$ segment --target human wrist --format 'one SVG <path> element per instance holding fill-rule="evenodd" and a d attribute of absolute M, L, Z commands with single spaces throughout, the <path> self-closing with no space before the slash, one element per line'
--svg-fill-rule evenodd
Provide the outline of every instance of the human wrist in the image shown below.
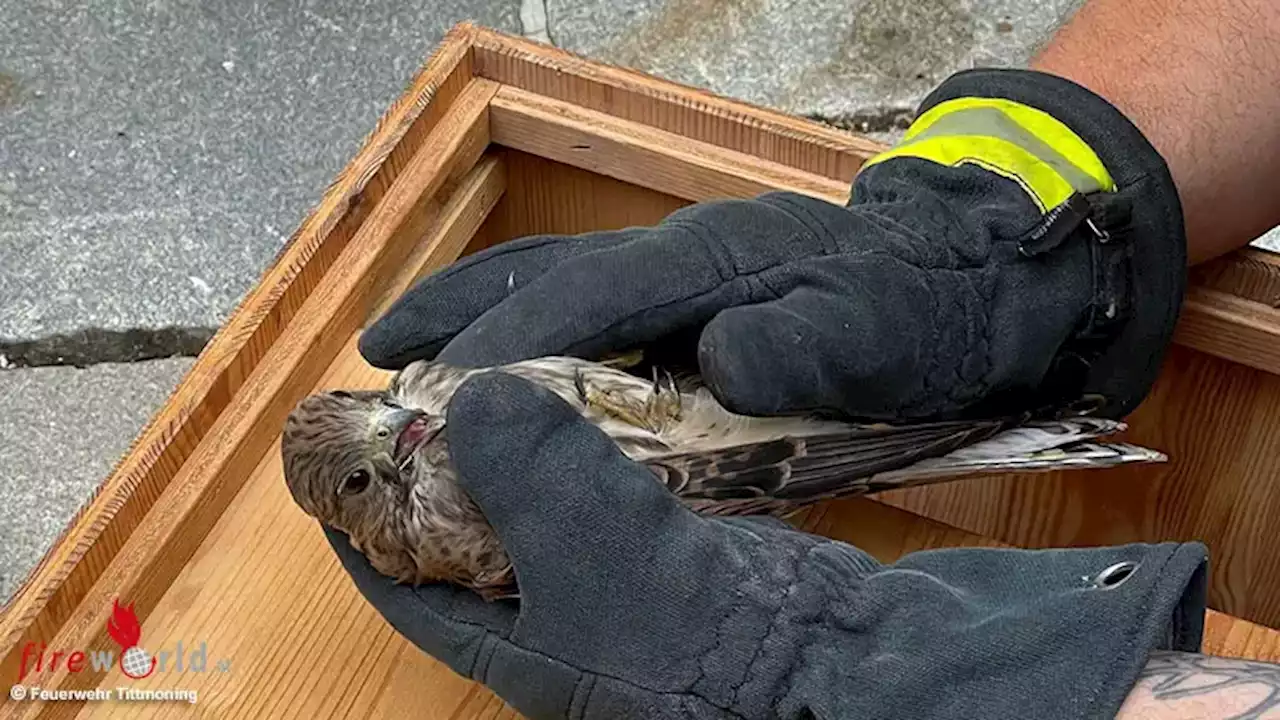
<path fill-rule="evenodd" d="M 1280 206 L 1274 204 L 1270 188 L 1280 174 L 1280 124 L 1269 121 L 1280 112 L 1280 54 L 1275 53 L 1273 39 L 1280 30 L 1280 5 L 1266 0 L 1089 0 L 1031 61 L 1030 68 L 1071 80 L 1104 97 L 1132 120 L 1166 159 L 1180 194 L 1186 218 L 1189 263 L 1196 264 L 1238 248 L 1280 223 Z"/>

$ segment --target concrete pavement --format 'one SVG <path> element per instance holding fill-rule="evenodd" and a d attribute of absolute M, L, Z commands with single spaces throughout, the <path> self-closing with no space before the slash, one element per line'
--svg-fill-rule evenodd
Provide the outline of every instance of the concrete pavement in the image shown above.
<path fill-rule="evenodd" d="M 1080 6 L 1082 0 L 1037 0 L 1034 4 L 1009 0 L 842 0 L 838 2 L 785 0 L 635 0 L 626 3 L 546 0 L 551 40 L 566 49 L 795 114 L 821 119 L 846 128 L 878 134 L 904 128 L 920 99 L 950 73 L 973 66 L 1016 66 L 1025 64 L 1042 41 Z"/>
<path fill-rule="evenodd" d="M 1082 0 L 921 0 L 906 3 L 889 0 L 478 0 L 420 2 L 313 0 L 284 4 L 239 0 L 192 3 L 173 0 L 62 0 L 40 4 L 0 0 L 0 369 L 0 478 L 1 592 L 6 598 L 181 377 L 190 359 L 146 360 L 196 354 L 264 268 L 445 31 L 463 19 L 552 42 L 576 52 L 893 140 L 924 93 L 950 72 L 975 65 L 1021 65 Z"/>
<path fill-rule="evenodd" d="M 165 401 L 193 360 L 187 357 L 125 364 L 98 364 L 84 370 L 66 366 L 0 371 L 0 469 L 3 479 L 0 498 L 0 597 L 7 598 L 56 538 L 77 508 L 86 500 L 103 477 L 107 475 L 153 413 Z"/>
<path fill-rule="evenodd" d="M 312 0 L 296 3 L 225 0 L 198 3 L 122 0 L 34 3 L 6 0 L 0 19 L 0 73 L 7 89 L 0 117 L 0 346 L 13 364 L 133 360 L 140 356 L 197 351 L 271 259 L 449 27 L 465 19 L 518 32 L 518 0 L 469 0 L 419 3 Z"/>

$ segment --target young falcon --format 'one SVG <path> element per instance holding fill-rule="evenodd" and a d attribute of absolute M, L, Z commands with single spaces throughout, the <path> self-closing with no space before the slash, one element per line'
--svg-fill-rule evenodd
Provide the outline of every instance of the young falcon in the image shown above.
<path fill-rule="evenodd" d="M 567 357 L 544 357 L 495 368 L 543 386 L 567 401 L 616 442 L 624 454 L 643 464 L 693 511 L 708 514 L 765 514 L 783 516 L 819 500 L 945 480 L 976 472 L 1048 470 L 1165 461 L 1164 454 L 1128 444 L 1092 441 L 1125 428 L 1121 422 L 1082 416 L 1032 422 L 1019 418 L 900 425 L 859 425 L 810 417 L 751 417 L 731 413 L 695 378 L 675 380 L 668 374 L 650 381 L 606 363 Z M 288 416 L 282 438 L 284 476 L 295 502 L 308 514 L 345 533 L 378 571 L 405 583 L 447 581 L 471 588 L 488 600 L 514 596 L 514 571 L 497 537 L 479 510 L 457 483 L 443 431 L 449 398 L 468 377 L 487 369 L 466 369 L 420 360 L 399 372 L 385 391 L 330 391 L 306 397 Z"/>

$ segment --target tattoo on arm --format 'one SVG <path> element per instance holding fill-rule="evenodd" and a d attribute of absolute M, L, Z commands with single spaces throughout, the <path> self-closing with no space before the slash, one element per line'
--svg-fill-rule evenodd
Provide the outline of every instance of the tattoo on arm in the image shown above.
<path fill-rule="evenodd" d="M 1229 720 L 1260 720 L 1270 710 L 1280 708 L 1280 665 L 1267 663 L 1179 652 L 1157 651 L 1151 655 L 1147 664 L 1139 676 L 1139 684 L 1146 684 L 1153 698 L 1164 702 L 1224 693 L 1252 692 L 1260 694 L 1260 698 L 1250 707 L 1232 716 Z"/>

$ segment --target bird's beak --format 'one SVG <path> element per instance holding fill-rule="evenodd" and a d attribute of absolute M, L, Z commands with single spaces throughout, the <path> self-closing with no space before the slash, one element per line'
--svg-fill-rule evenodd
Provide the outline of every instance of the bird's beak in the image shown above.
<path fill-rule="evenodd" d="M 407 461 L 418 448 L 430 441 L 444 428 L 443 418 L 432 416 L 420 410 L 397 408 L 386 414 L 384 422 L 390 431 L 393 444 L 392 454 L 397 466 L 403 467 Z"/>
<path fill-rule="evenodd" d="M 382 419 L 382 424 L 391 431 L 391 437 L 397 438 L 416 420 L 421 417 L 425 417 L 425 413 L 419 410 L 402 408 L 396 408 L 384 412 Z"/>

